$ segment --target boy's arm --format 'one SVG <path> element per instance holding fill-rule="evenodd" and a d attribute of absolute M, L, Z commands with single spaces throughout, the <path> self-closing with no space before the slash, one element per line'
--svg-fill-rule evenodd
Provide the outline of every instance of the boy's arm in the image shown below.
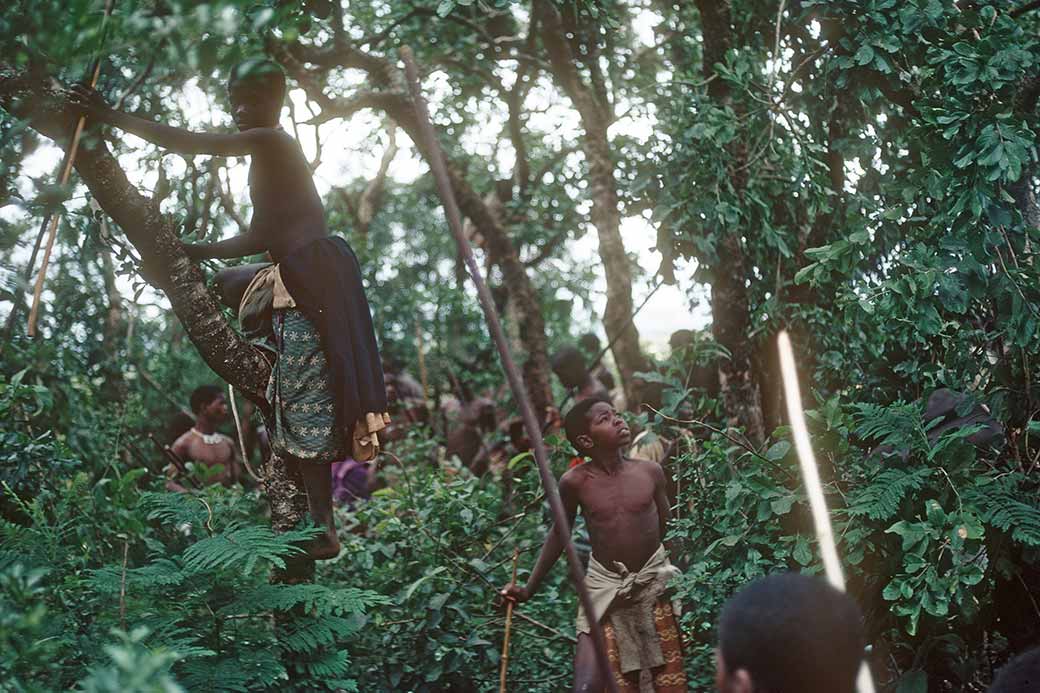
<path fill-rule="evenodd" d="M 267 243 L 260 235 L 251 230 L 227 239 L 213 243 L 189 244 L 183 244 L 183 247 L 190 259 L 197 261 L 207 259 L 227 259 L 243 257 L 259 254 L 268 250 Z"/>
<path fill-rule="evenodd" d="M 239 156 L 253 154 L 279 136 L 278 131 L 270 128 L 256 128 L 234 133 L 198 133 L 161 124 L 112 109 L 96 91 L 84 85 L 73 85 L 70 89 L 73 95 L 73 103 L 80 108 L 88 118 L 113 125 L 172 152 L 187 155 L 205 154 L 219 156 Z"/>
<path fill-rule="evenodd" d="M 555 525 L 549 531 L 535 565 L 525 586 L 521 587 L 512 583 L 501 591 L 506 598 L 521 602 L 525 601 L 536 593 L 543 579 L 558 559 L 564 548 L 564 543 Z M 577 511 L 578 504 L 577 493 L 573 480 L 568 474 L 561 479 L 559 489 L 566 516 L 568 534 L 573 526 Z"/>
<path fill-rule="evenodd" d="M 652 472 L 654 479 L 654 498 L 658 513 L 660 537 L 663 542 L 670 517 L 670 505 L 667 492 L 667 484 L 664 472 L 662 466 L 656 463 L 650 463 L 652 466 Z"/>

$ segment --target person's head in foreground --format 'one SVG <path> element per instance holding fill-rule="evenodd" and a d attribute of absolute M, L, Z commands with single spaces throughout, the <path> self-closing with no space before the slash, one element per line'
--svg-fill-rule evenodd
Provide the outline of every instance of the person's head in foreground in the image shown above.
<path fill-rule="evenodd" d="M 567 437 L 580 456 L 593 457 L 597 454 L 613 454 L 631 442 L 631 433 L 629 427 L 614 409 L 609 400 L 602 398 L 590 398 L 579 402 L 572 407 L 565 418 L 564 425 Z"/>
<path fill-rule="evenodd" d="M 782 573 L 759 579 L 744 587 L 725 604 L 719 621 L 716 684 L 719 693 L 855 693 L 855 682 L 863 657 L 865 645 L 861 613 L 855 601 L 820 578 L 794 573 Z"/>
<path fill-rule="evenodd" d="M 228 413 L 228 405 L 222 388 L 216 385 L 203 385 L 196 388 L 192 393 L 190 399 L 190 406 L 195 415 L 215 424 L 224 420 Z"/>
<path fill-rule="evenodd" d="M 993 683 L 987 693 L 1032 693 L 1040 690 L 1040 647 L 1036 647 L 1021 654 L 1011 660 L 999 670 Z"/>
<path fill-rule="evenodd" d="M 280 66 L 272 61 L 254 58 L 239 63 L 232 69 L 228 82 L 228 90 L 233 118 L 240 131 L 260 127 L 277 127 L 286 91 L 285 76 Z"/>

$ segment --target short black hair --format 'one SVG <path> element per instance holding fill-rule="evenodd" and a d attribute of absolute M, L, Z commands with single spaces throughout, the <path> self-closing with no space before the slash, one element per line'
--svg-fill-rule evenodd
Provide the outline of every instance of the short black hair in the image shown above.
<path fill-rule="evenodd" d="M 758 579 L 743 588 L 725 604 L 719 622 L 719 647 L 727 674 L 744 668 L 751 676 L 756 693 L 778 693 L 788 691 L 807 693 L 853 693 L 865 646 L 861 613 L 855 601 L 822 579 L 797 573 L 781 573 Z"/>
<path fill-rule="evenodd" d="M 669 338 L 669 347 L 674 352 L 688 347 L 694 344 L 696 340 L 696 336 L 694 332 L 688 329 L 679 329 L 672 333 Z"/>
<path fill-rule="evenodd" d="M 578 443 L 578 437 L 587 434 L 589 429 L 588 413 L 592 406 L 601 402 L 612 406 L 611 401 L 604 397 L 590 397 L 575 404 L 568 412 L 564 420 L 564 426 L 567 438 L 579 455 L 585 455 L 585 451 Z"/>
<path fill-rule="evenodd" d="M 242 60 L 231 69 L 227 85 L 229 90 L 240 83 L 251 82 L 262 83 L 271 88 L 277 93 L 279 102 L 284 99 L 286 91 L 286 81 L 284 72 L 280 65 L 268 59 L 256 57 Z"/>
<path fill-rule="evenodd" d="M 208 405 L 218 398 L 224 395 L 223 388 L 217 385 L 208 384 L 197 387 L 191 394 L 190 399 L 191 410 L 196 414 L 204 407 Z"/>
<path fill-rule="evenodd" d="M 1011 660 L 1000 669 L 993 683 L 989 689 L 989 693 L 1029 693 L 1040 690 L 1040 646 L 1020 654 Z"/>

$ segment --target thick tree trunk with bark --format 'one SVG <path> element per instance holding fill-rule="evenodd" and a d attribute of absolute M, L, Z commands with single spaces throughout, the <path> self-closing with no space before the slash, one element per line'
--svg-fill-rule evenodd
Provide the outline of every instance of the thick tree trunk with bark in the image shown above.
<path fill-rule="evenodd" d="M 190 261 L 175 233 L 176 224 L 172 218 L 159 212 L 158 207 L 131 184 L 98 132 L 88 129 L 81 143 L 75 164 L 77 171 L 101 207 L 123 231 L 139 253 L 151 280 L 164 291 L 189 337 L 207 364 L 221 377 L 263 409 L 267 406 L 264 395 L 271 368 L 260 352 L 243 340 L 224 318 L 215 299 L 207 289 L 200 269 Z M 63 143 L 74 126 L 75 116 L 67 106 L 66 93 L 51 80 L 33 76 L 6 66 L 0 66 L 0 107 L 17 117 L 26 119 L 33 128 L 45 136 Z M 272 510 L 272 525 L 279 531 L 295 526 L 305 516 L 306 504 L 300 504 L 298 498 L 302 487 L 289 478 L 284 465 L 273 464 L 266 470 L 265 481 Z"/>
<path fill-rule="evenodd" d="M 542 29 L 540 35 L 549 60 L 554 79 L 569 97 L 579 114 L 583 127 L 582 143 L 587 165 L 592 203 L 591 220 L 597 231 L 607 288 L 607 300 L 603 324 L 609 340 L 613 343 L 612 352 L 630 403 L 638 404 L 640 398 L 634 374 L 647 369 L 648 363 L 640 348 L 638 332 L 631 320 L 633 310 L 632 289 L 632 272 L 620 232 L 621 215 L 614 165 L 608 132 L 612 117 L 612 109 L 606 98 L 597 60 L 591 59 L 582 63 L 590 72 L 590 84 L 585 83 L 578 68 L 578 59 L 572 46 L 574 32 L 565 27 L 559 11 L 549 0 L 535 0 L 532 11 Z"/>

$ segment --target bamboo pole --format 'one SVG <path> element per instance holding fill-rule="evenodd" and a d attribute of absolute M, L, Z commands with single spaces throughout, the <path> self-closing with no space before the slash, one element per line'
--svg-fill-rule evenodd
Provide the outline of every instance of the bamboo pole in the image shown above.
<path fill-rule="evenodd" d="M 512 617 L 515 604 L 514 600 L 508 600 L 506 614 L 503 646 L 500 667 L 500 680 L 499 693 L 506 693 L 506 687 Z M 519 555 L 519 547 L 514 549 L 512 565 L 512 571 L 511 584 L 515 584 L 517 575 L 517 570 Z"/>
<path fill-rule="evenodd" d="M 28 335 L 35 338 L 39 308 L 47 270 L 55 242 L 60 215 L 56 213 L 51 213 L 48 226 L 45 218 L 44 223 L 48 228 L 41 266 L 34 286 L 33 297 L 28 320 Z M 78 119 L 59 179 L 59 186 L 65 186 L 69 181 L 87 116 L 81 115 Z M 98 48 L 93 63 L 89 83 L 91 89 L 95 88 L 99 79 L 101 60 L 100 52 L 104 44 L 109 20 L 114 4 L 114 0 L 106 0 Z M 33 259 L 35 259 L 35 248 Z"/>
<path fill-rule="evenodd" d="M 442 151 L 430 120 L 427 106 L 420 89 L 417 69 L 412 51 L 406 45 L 400 51 L 423 142 L 416 145 L 426 150 L 431 172 L 435 179 L 447 220 L 476 289 L 487 323 L 490 334 L 497 348 L 502 366 L 517 404 L 533 449 L 541 480 L 554 520 L 554 528 L 563 544 L 571 578 L 586 614 L 595 613 L 584 579 L 584 573 L 570 536 L 571 532 L 559 493 L 556 481 L 548 465 L 547 455 L 539 424 L 510 351 L 492 298 L 463 230 L 461 216 L 448 175 Z M 590 626 L 598 662 L 607 690 L 611 693 L 618 693 L 617 685 L 611 672 L 603 629 L 598 621 L 593 620 Z"/>
<path fill-rule="evenodd" d="M 781 331 L 778 336 L 778 346 L 781 372 L 788 414 L 807 494 L 809 501 L 826 576 L 831 585 L 844 592 L 845 582 L 837 550 L 823 489 L 805 420 L 794 357 L 790 339 L 786 331 Z M 857 680 L 857 687 L 860 693 L 875 693 L 869 668 L 864 661 Z"/>

